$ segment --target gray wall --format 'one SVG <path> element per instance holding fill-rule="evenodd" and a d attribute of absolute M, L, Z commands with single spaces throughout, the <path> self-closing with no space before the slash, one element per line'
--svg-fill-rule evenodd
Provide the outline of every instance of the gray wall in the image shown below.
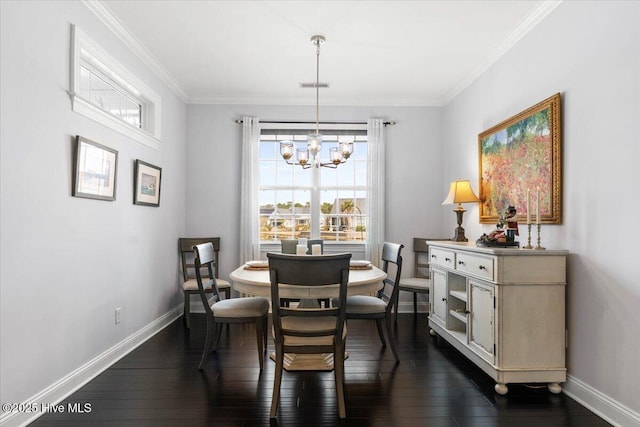
<path fill-rule="evenodd" d="M 258 117 L 262 120 L 314 120 L 315 107 L 293 106 L 200 105 L 188 105 L 187 124 L 188 145 L 187 150 L 187 183 L 194 184 L 187 191 L 188 210 L 187 214 L 188 234 L 193 235 L 221 235 L 221 276 L 225 277 L 239 264 L 239 222 L 241 170 L 241 126 L 233 121 L 245 115 Z M 412 237 L 417 236 L 441 236 L 441 211 L 450 211 L 450 207 L 440 206 L 447 190 L 442 182 L 442 158 L 445 148 L 442 143 L 441 126 L 441 109 L 424 107 L 342 107 L 320 106 L 321 121 L 365 121 L 371 117 L 397 121 L 397 125 L 386 127 L 387 147 L 386 165 L 387 217 L 386 239 L 405 244 L 407 265 L 405 271 L 409 272 L 413 269 Z M 451 228 L 445 230 L 445 237 L 452 233 L 454 227 L 453 212 Z"/>
<path fill-rule="evenodd" d="M 542 245 L 551 248 L 565 248 L 571 252 L 568 267 L 567 307 L 568 347 L 567 362 L 570 379 L 565 389 L 594 406 L 587 393 L 597 391 L 640 413 L 640 371 L 638 367 L 640 315 L 640 269 L 637 259 L 639 252 L 633 233 L 640 208 L 638 193 L 640 146 L 637 141 L 640 129 L 640 2 L 564 2 L 499 61 L 444 109 L 444 119 L 446 154 L 443 159 L 446 180 L 466 176 L 477 182 L 477 134 L 559 91 L 563 97 L 563 225 L 542 226 Z M 467 236 L 478 236 L 491 228 L 480 224 L 475 206 L 466 217 Z M 521 225 L 520 236 L 526 238 L 526 230 Z"/>
<path fill-rule="evenodd" d="M 0 373 L 2 402 L 23 402 L 75 371 L 179 305 L 177 246 L 177 237 L 185 232 L 186 107 L 80 2 L 2 2 L 0 6 L 1 18 L 1 113 L 0 117 L 1 201 L 0 263 L 1 267 Z M 158 150 L 149 148 L 71 111 L 70 99 L 66 92 L 69 88 L 70 23 L 75 23 L 122 64 L 137 75 L 162 97 L 162 147 Z M 111 202 L 71 197 L 72 142 L 76 134 L 119 150 L 116 200 Z M 161 199 L 159 208 L 132 205 L 133 163 L 137 158 L 162 167 Z M 115 307 L 122 307 L 122 322 L 114 325 Z"/>
<path fill-rule="evenodd" d="M 36 395 L 180 305 L 176 240 L 181 235 L 212 234 L 222 236 L 222 276 L 226 276 L 238 263 L 240 164 L 240 128 L 232 120 L 250 114 L 262 119 L 307 120 L 314 117 L 313 107 L 233 106 L 184 105 L 79 2 L 1 2 L 0 42 L 0 163 L 0 268 L 0 392 L 3 402 L 20 402 Z M 365 120 L 371 116 L 397 120 L 399 125 L 387 129 L 388 147 L 387 166 L 388 222 L 386 238 L 410 246 L 415 235 L 450 235 L 456 223 L 450 206 L 440 206 L 451 179 L 470 178 L 477 191 L 477 134 L 558 91 L 563 93 L 564 224 L 543 227 L 543 246 L 570 249 L 567 303 L 569 381 L 564 389 L 600 413 L 630 413 L 619 425 L 638 424 L 640 377 L 637 367 L 640 291 L 638 253 L 631 229 L 640 207 L 637 194 L 640 122 L 640 2 L 576 2 L 564 2 L 506 55 L 449 104 L 441 108 L 360 107 L 321 107 L 321 120 Z M 70 22 L 76 24 L 163 97 L 163 145 L 157 152 L 71 112 L 68 90 Z M 116 148 L 120 152 L 117 201 L 107 202 L 71 198 L 71 142 L 76 133 Z M 132 169 L 136 157 L 163 167 L 161 208 L 132 206 Z M 492 228 L 478 223 L 476 207 L 469 206 L 464 225 L 471 239 Z M 114 308 L 123 307 L 123 323 L 114 326 Z M 41 258 L 30 259 L 36 244 Z"/>

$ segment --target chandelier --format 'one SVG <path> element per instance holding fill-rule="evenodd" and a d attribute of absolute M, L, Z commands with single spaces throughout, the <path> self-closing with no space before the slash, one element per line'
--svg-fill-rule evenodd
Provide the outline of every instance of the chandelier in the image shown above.
<path fill-rule="evenodd" d="M 296 148 L 294 141 L 282 141 L 280 144 L 280 154 L 287 164 L 301 166 L 304 170 L 313 166 L 335 168 L 339 165 L 346 162 L 353 152 L 354 147 L 352 142 L 338 142 L 336 147 L 330 148 L 330 155 L 329 162 L 320 162 L 320 153 L 322 146 L 322 136 L 319 131 L 319 89 L 321 85 L 319 79 L 319 68 L 320 46 L 325 41 L 325 37 L 320 35 L 316 35 L 311 38 L 311 42 L 316 46 L 316 83 L 312 85 L 316 88 L 316 123 L 315 133 L 307 135 L 307 141 L 306 148 Z"/>

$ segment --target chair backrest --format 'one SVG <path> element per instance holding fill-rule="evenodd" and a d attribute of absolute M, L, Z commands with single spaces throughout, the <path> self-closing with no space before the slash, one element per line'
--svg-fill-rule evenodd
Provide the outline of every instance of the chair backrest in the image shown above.
<path fill-rule="evenodd" d="M 320 254 L 324 254 L 324 241 L 321 239 L 312 239 L 307 241 L 308 251 L 307 249 L 307 254 L 312 254 L 312 246 L 315 245 L 320 245 Z"/>
<path fill-rule="evenodd" d="M 281 240 L 281 250 L 282 254 L 296 254 L 296 247 L 298 243 L 298 239 L 285 239 Z"/>
<path fill-rule="evenodd" d="M 207 242 L 201 244 L 193 245 L 192 250 L 194 257 L 195 270 L 199 293 L 206 312 L 211 315 L 211 311 L 209 296 L 206 292 L 207 289 L 213 288 L 213 303 L 220 301 L 220 297 L 214 273 L 215 253 L 214 248 L 211 242 Z"/>
<path fill-rule="evenodd" d="M 384 285 L 378 292 L 378 297 L 384 300 L 387 304 L 387 311 L 390 312 L 393 306 L 397 304 L 398 294 L 399 293 L 397 285 L 399 283 L 402 269 L 402 259 L 401 252 L 405 245 L 385 242 L 383 246 L 381 261 L 382 259 L 382 270 L 387 273 L 387 277 L 384 281 Z"/>
<path fill-rule="evenodd" d="M 296 254 L 296 251 L 298 243 L 298 239 L 282 239 L 281 242 L 281 254 Z M 322 239 L 311 239 L 307 241 L 307 253 L 309 256 L 312 252 L 312 246 L 318 244 L 320 245 L 321 249 L 321 254 L 325 253 L 324 252 L 324 245 Z"/>
<path fill-rule="evenodd" d="M 341 340 L 346 316 L 346 305 L 347 287 L 351 254 L 341 254 L 326 256 L 299 256 L 284 254 L 267 253 L 270 275 L 273 323 L 275 339 L 281 339 L 285 335 L 310 337 L 334 336 Z M 332 285 L 339 285 L 336 292 L 340 302 L 339 307 L 329 307 L 313 309 L 303 309 L 282 307 L 280 303 L 280 285 L 310 287 Z M 295 331 L 283 328 L 282 319 L 287 316 L 302 317 L 334 317 L 336 321 L 334 328 L 316 331 Z"/>
<path fill-rule="evenodd" d="M 414 264 L 414 277 L 423 278 L 429 278 L 428 270 L 429 266 L 428 250 L 429 248 L 427 241 L 446 241 L 451 240 L 446 238 L 413 238 Z"/>
<path fill-rule="evenodd" d="M 219 278 L 219 272 L 218 267 L 219 263 L 220 237 L 209 237 L 207 238 L 179 238 L 179 247 L 183 280 L 185 281 L 196 278 L 194 258 L 194 251 L 193 246 L 205 243 L 212 243 L 214 254 L 214 276 Z M 202 272 L 204 274 L 209 274 L 205 267 Z M 203 277 L 209 277 L 208 275 Z"/>

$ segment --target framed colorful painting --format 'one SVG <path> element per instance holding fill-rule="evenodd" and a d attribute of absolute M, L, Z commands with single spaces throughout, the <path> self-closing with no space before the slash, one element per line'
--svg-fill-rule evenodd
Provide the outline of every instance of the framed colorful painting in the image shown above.
<path fill-rule="evenodd" d="M 161 168 L 138 159 L 135 161 L 134 180 L 134 204 L 139 205 L 158 207 L 160 202 Z"/>
<path fill-rule="evenodd" d="M 539 212 L 539 223 L 558 224 L 562 223 L 561 104 L 561 97 L 558 93 L 478 135 L 479 154 L 480 223 L 497 223 L 500 213 L 510 205 L 516 208 L 518 221 L 524 221 L 529 218 L 532 222 L 537 222 L 536 212 Z"/>

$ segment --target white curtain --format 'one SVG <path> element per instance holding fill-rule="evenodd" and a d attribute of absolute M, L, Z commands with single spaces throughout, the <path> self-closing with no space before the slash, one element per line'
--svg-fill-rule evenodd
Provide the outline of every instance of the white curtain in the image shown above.
<path fill-rule="evenodd" d="M 384 242 L 385 218 L 385 154 L 384 121 L 381 119 L 369 119 L 367 123 L 368 160 L 369 162 L 367 182 L 368 192 L 367 196 L 369 213 L 368 217 L 369 223 L 367 226 L 367 240 L 365 249 L 366 259 L 368 259 L 375 265 L 379 267 L 382 248 Z"/>
<path fill-rule="evenodd" d="M 259 216 L 258 187 L 259 183 L 259 171 L 258 167 L 260 134 L 260 123 L 258 118 L 250 117 L 243 117 L 242 152 L 242 173 L 241 196 L 240 229 L 240 261 L 243 263 L 252 260 L 256 260 L 260 259 Z"/>

